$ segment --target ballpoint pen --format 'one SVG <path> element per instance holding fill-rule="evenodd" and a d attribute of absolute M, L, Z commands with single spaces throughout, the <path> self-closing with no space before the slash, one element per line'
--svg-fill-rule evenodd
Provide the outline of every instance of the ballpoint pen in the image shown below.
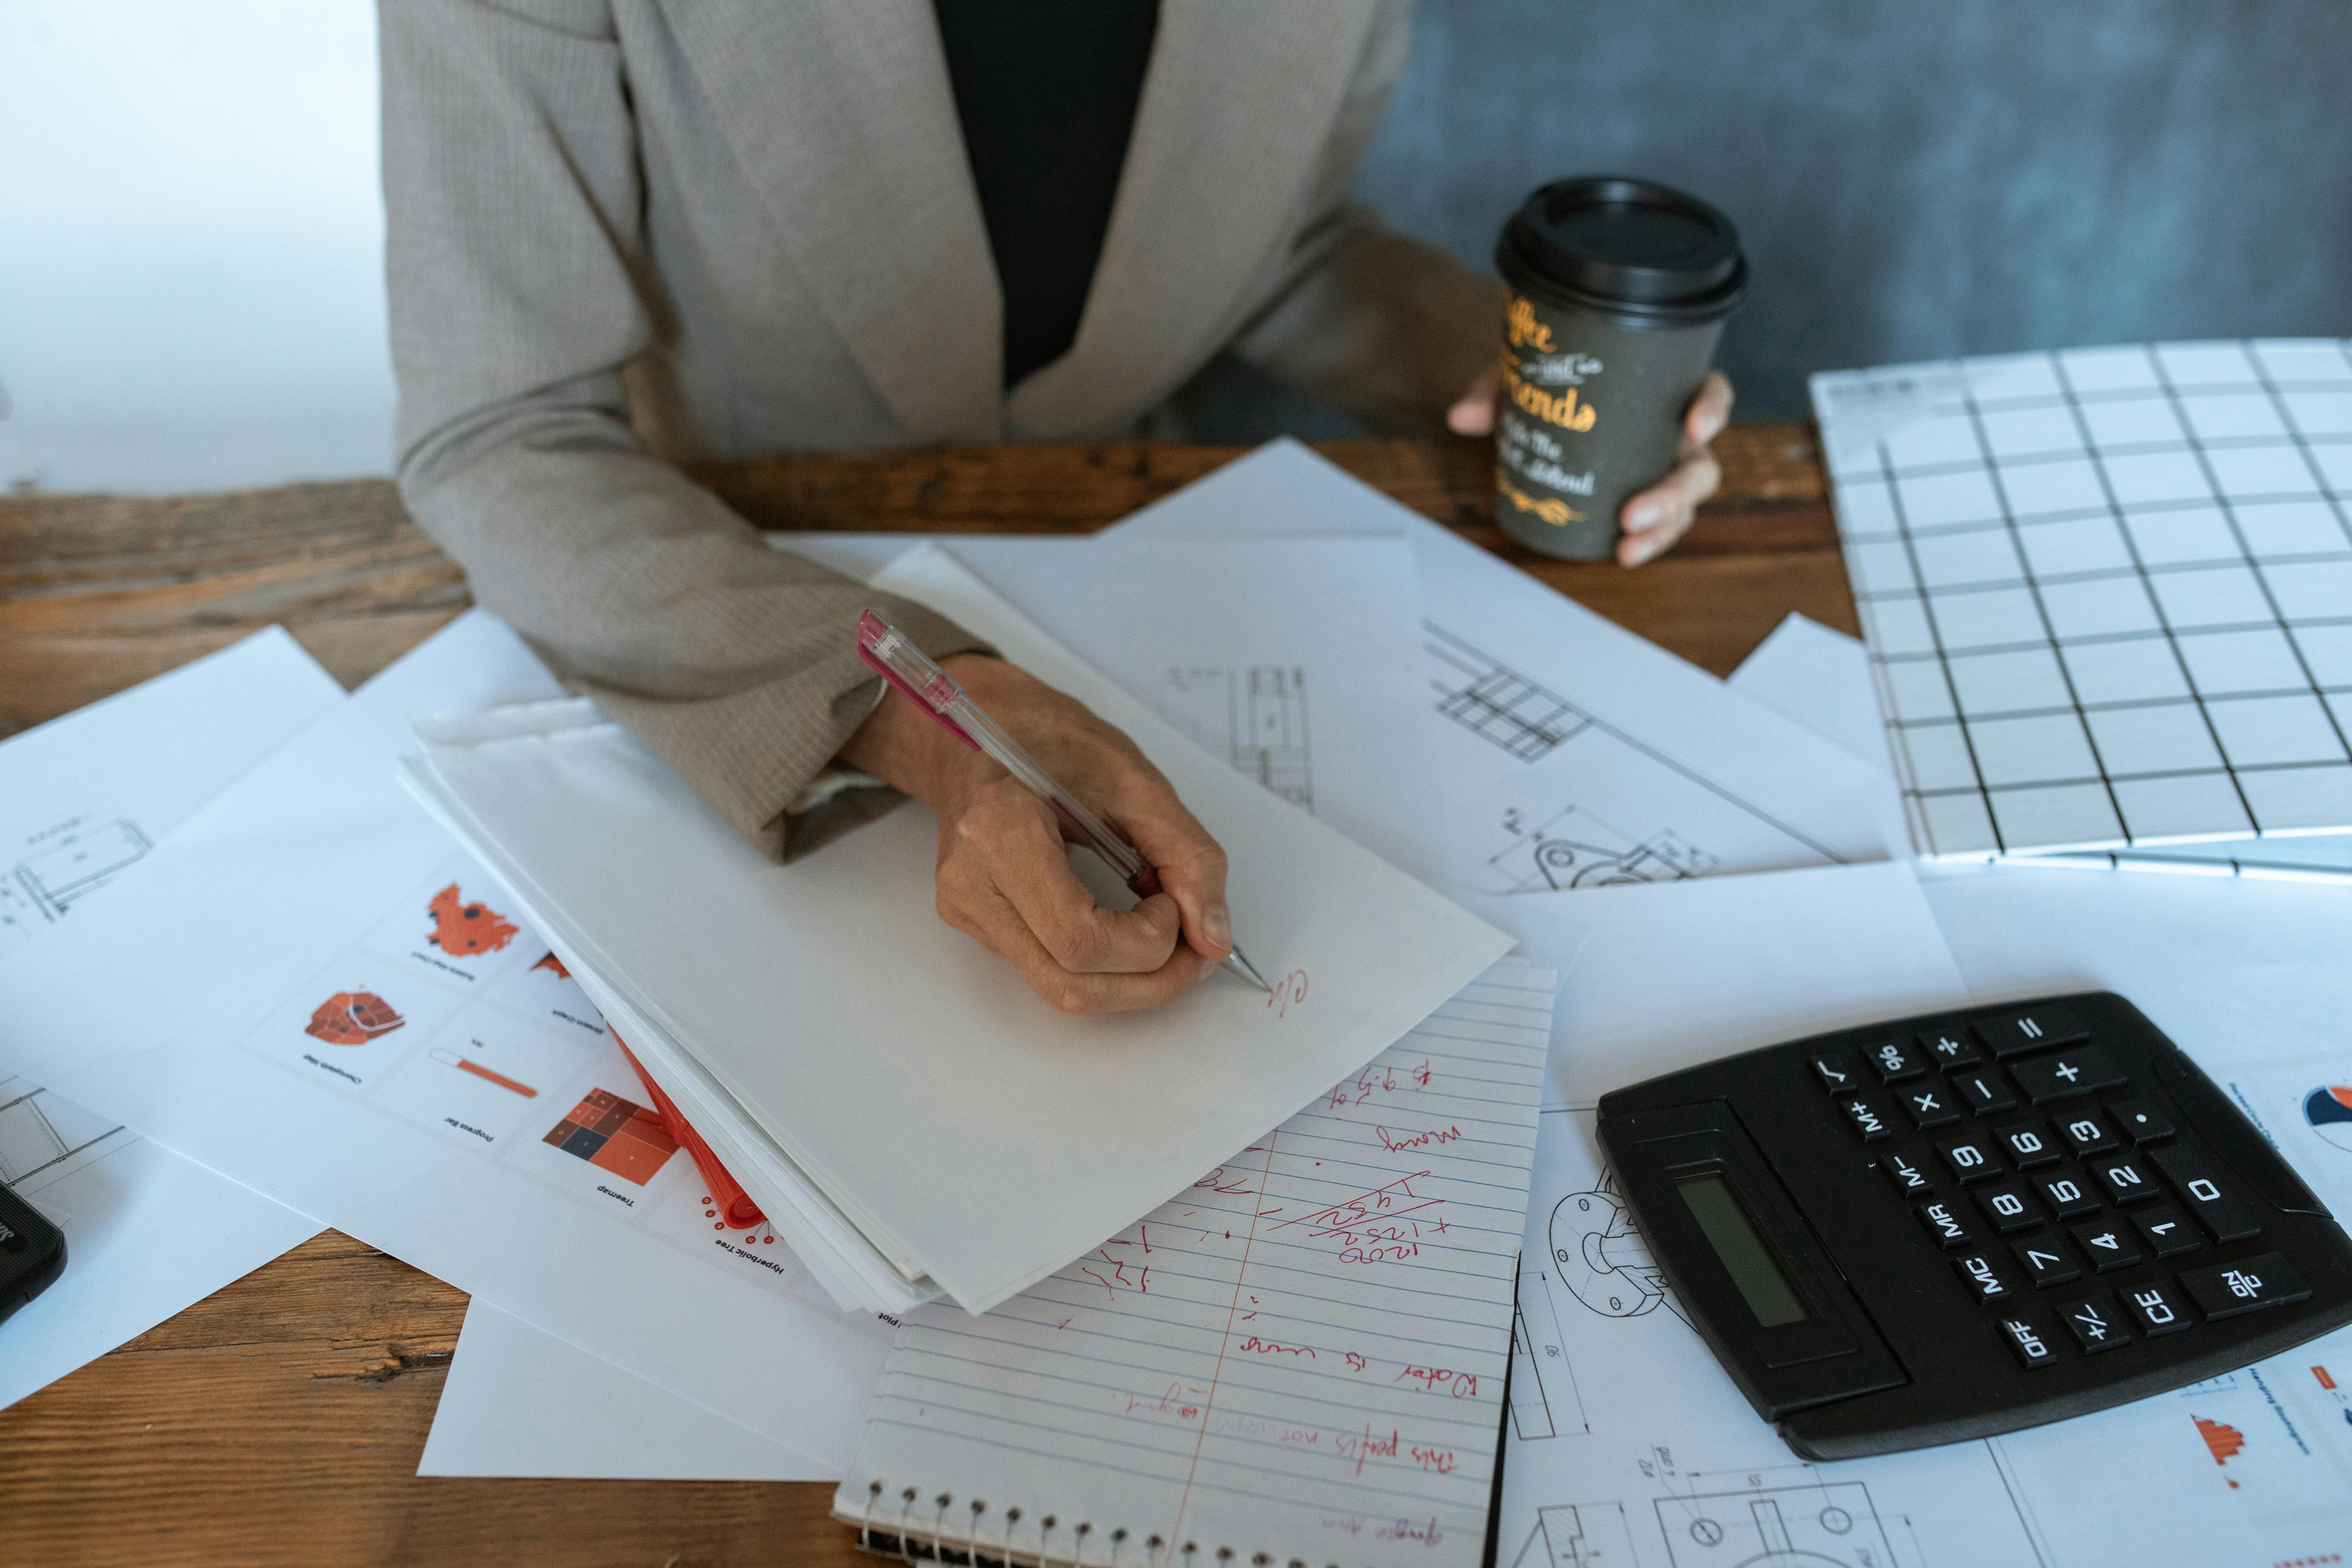
<path fill-rule="evenodd" d="M 918 647 L 872 611 L 866 611 L 858 623 L 858 650 L 862 659 L 918 707 L 963 743 L 996 761 L 1030 790 L 1053 805 L 1139 898 L 1162 891 L 1157 874 L 1130 845 L 1064 787 Z M 1261 991 L 1272 989 L 1235 945 L 1222 966 Z"/>

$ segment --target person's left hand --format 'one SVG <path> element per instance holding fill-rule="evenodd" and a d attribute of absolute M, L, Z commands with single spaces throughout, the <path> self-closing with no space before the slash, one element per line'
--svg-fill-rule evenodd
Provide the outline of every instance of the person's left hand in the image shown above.
<path fill-rule="evenodd" d="M 1669 549 L 1691 526 L 1697 506 L 1715 493 L 1720 484 L 1721 469 L 1707 446 L 1727 421 L 1735 393 L 1722 372 L 1711 369 L 1685 412 L 1676 466 L 1658 483 L 1627 500 L 1619 517 L 1623 532 L 1616 546 L 1617 560 L 1626 567 L 1638 566 Z M 1481 374 L 1447 412 L 1447 424 L 1454 432 L 1466 436 L 1492 435 L 1500 371 L 1490 370 Z"/>

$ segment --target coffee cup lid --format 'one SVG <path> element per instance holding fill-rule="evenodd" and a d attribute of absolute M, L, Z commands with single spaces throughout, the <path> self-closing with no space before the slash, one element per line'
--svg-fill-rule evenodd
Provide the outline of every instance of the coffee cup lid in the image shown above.
<path fill-rule="evenodd" d="M 1500 248 L 1507 275 L 1523 269 L 1581 302 L 1631 314 L 1696 321 L 1728 314 L 1745 296 L 1746 268 L 1737 231 L 1726 215 L 1694 196 L 1654 183 L 1620 176 L 1586 176 L 1553 182 L 1536 190 L 1507 226 Z"/>

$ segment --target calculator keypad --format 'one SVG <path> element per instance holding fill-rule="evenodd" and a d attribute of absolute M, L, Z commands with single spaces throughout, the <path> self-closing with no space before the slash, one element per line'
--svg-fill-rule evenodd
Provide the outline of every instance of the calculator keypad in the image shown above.
<path fill-rule="evenodd" d="M 1914 1214 L 1930 1245 L 1947 1256 L 1963 1299 L 1989 1309 L 1995 1331 L 2028 1372 L 2075 1355 L 2097 1355 L 2310 1296 L 2311 1289 L 2282 1252 L 2195 1267 L 2203 1249 L 2260 1237 L 2256 1211 L 2148 1096 L 2133 1093 L 2130 1077 L 2069 1007 L 2050 1005 L 1866 1040 L 1859 1052 L 1828 1051 L 1805 1058 L 1812 1076 L 1861 1142 L 1876 1146 L 1868 1157 Z"/>

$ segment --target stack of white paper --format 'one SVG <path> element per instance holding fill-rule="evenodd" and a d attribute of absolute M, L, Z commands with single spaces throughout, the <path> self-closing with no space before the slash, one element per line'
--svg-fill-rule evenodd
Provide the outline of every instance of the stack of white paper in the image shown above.
<path fill-rule="evenodd" d="M 982 1312 L 1068 1263 L 1391 1044 L 1509 948 L 1509 939 L 1212 757 L 1041 631 L 943 551 L 897 563 L 877 584 L 931 604 L 1132 736 L 1230 853 L 1237 938 L 1278 986 L 1272 997 L 1215 975 L 1175 1004 L 1146 1015 L 1076 1020 L 1053 1015 L 1003 963 L 938 921 L 931 907 L 935 827 L 925 812 L 904 810 L 788 868 L 769 864 L 698 803 L 677 776 L 587 703 L 560 702 L 422 724 L 411 785 L 507 885 L 516 902 L 827 1289 L 844 1305 L 898 1310 L 939 1293 Z"/>

